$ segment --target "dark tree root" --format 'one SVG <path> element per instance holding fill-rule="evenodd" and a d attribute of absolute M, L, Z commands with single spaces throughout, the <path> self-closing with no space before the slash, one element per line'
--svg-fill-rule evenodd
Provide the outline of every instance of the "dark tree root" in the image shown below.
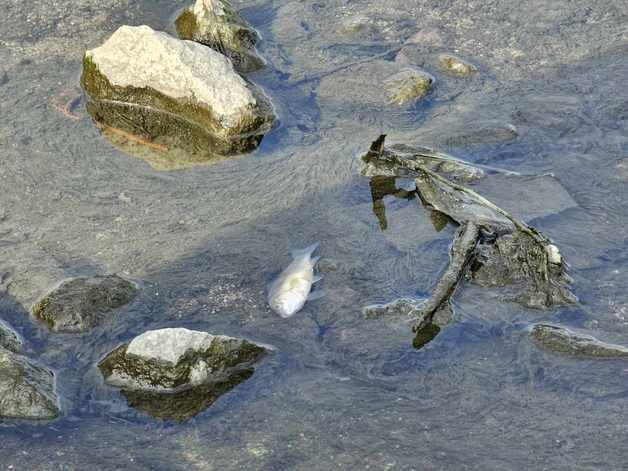
<path fill-rule="evenodd" d="M 413 331 L 417 332 L 431 323 L 435 313 L 449 303 L 449 300 L 455 291 L 457 285 L 470 261 L 472 258 L 479 239 L 480 233 L 479 227 L 471 221 L 460 227 L 455 236 L 451 249 L 450 258 L 450 262 L 445 272 L 437 283 L 430 296 L 419 308 L 417 313 L 410 313 L 415 319 L 411 324 Z"/>

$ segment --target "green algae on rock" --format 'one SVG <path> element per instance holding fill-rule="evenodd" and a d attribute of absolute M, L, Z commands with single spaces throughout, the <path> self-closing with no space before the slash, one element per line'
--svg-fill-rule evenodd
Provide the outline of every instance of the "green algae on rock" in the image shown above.
<path fill-rule="evenodd" d="M 8 418 L 38 420 L 50 420 L 60 416 L 58 401 L 55 391 L 55 381 L 53 372 L 35 363 L 31 360 L 23 356 L 0 347 L 0 418 Z"/>
<path fill-rule="evenodd" d="M 83 332 L 95 326 L 106 316 L 114 310 L 123 306 L 135 298 L 138 292 L 137 287 L 132 283 L 116 275 L 106 275 L 89 278 L 76 278 L 65 281 L 57 288 L 40 300 L 33 308 L 33 314 L 47 324 L 51 330 L 58 332 L 74 333 Z"/>
<path fill-rule="evenodd" d="M 148 331 L 134 338 L 130 343 L 122 345 L 107 355 L 98 365 L 107 383 L 111 385 L 127 389 L 167 392 L 177 391 L 229 376 L 230 372 L 248 366 L 261 356 L 266 350 L 262 347 L 243 339 L 224 336 L 218 336 L 207 333 L 180 328 L 166 328 Z"/>
<path fill-rule="evenodd" d="M 194 5 L 184 10 L 182 14 L 175 21 L 176 30 L 180 38 L 197 42 L 206 45 L 230 58 L 236 70 L 242 73 L 247 73 L 262 68 L 265 64 L 264 60 L 258 55 L 255 46 L 259 38 L 257 31 L 248 24 L 235 10 L 227 0 L 196 0 Z"/>
<path fill-rule="evenodd" d="M 109 353 L 98 365 L 106 383 L 121 389 L 129 404 L 155 417 L 180 421 L 186 420 L 208 407 L 221 395 L 252 375 L 252 364 L 266 352 L 265 348 L 244 339 L 222 336 L 181 328 L 166 328 L 145 332 Z"/>
<path fill-rule="evenodd" d="M 389 103 L 401 106 L 414 103 L 423 98 L 430 92 L 433 87 L 435 80 L 431 75 L 419 69 L 415 68 L 407 67 L 396 73 L 384 81 L 388 97 Z"/>
<path fill-rule="evenodd" d="M 126 398 L 128 405 L 158 419 L 183 422 L 197 415 L 212 405 L 219 397 L 247 379 L 255 372 L 251 367 L 243 370 L 238 370 L 228 377 L 222 380 L 206 383 L 180 391 L 169 393 L 149 391 L 138 391 L 127 389 L 121 389 L 122 395 Z"/>
<path fill-rule="evenodd" d="M 628 357 L 628 347 L 610 344 L 599 340 L 589 335 L 578 333 L 566 328 L 550 324 L 535 324 L 529 332 L 529 336 L 533 342 L 542 347 L 555 352 L 579 356 L 597 358 L 611 358 Z"/>
<path fill-rule="evenodd" d="M 192 155 L 194 160 L 214 160 L 216 155 L 232 155 L 247 152 L 257 147 L 265 134 L 271 129 L 275 118 L 271 103 L 261 90 L 239 75 L 225 56 L 194 42 L 178 40 L 162 32 L 157 32 L 146 26 L 121 26 L 102 46 L 85 52 L 81 84 L 92 100 L 87 104 L 87 110 L 96 122 L 136 136 L 149 143 L 166 148 L 179 148 Z"/>

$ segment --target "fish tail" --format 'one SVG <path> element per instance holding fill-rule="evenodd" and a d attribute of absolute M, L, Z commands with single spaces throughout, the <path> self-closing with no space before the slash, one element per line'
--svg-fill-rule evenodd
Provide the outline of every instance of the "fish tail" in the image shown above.
<path fill-rule="evenodd" d="M 320 244 L 318 241 L 303 249 L 299 249 L 291 251 L 291 254 L 294 259 L 307 257 L 311 257 L 312 253 L 317 249 Z"/>

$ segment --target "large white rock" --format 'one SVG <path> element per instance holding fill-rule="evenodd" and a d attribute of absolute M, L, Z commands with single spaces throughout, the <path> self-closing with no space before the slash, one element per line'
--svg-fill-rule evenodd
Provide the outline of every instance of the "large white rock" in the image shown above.
<path fill-rule="evenodd" d="M 151 88 L 173 98 L 186 99 L 204 105 L 211 109 L 225 127 L 236 127 L 244 114 L 248 114 L 256 104 L 256 99 L 245 80 L 236 73 L 229 58 L 196 42 L 178 40 L 163 32 L 155 31 L 146 25 L 141 26 L 122 26 L 101 46 L 86 52 L 86 56 L 96 65 L 101 73 L 115 86 L 126 87 Z"/>
<path fill-rule="evenodd" d="M 101 46 L 85 52 L 81 84 L 91 98 L 86 108 L 94 119 L 106 129 L 110 127 L 140 138 L 135 141 L 150 143 L 153 147 L 175 155 L 174 149 L 182 149 L 191 157 L 184 157 L 191 161 L 208 161 L 219 155 L 231 155 L 250 151 L 259 145 L 265 133 L 271 129 L 275 118 L 271 103 L 262 91 L 237 73 L 230 59 L 220 53 L 195 42 L 176 39 L 165 33 L 156 31 L 147 26 L 122 26 Z"/>

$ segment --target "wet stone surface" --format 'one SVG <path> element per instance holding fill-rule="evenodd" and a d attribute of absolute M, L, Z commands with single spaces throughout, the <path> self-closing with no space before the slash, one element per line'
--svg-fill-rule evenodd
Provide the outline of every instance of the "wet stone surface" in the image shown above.
<path fill-rule="evenodd" d="M 18 334 L 14 331 L 7 325 L 0 320 L 0 348 L 3 348 L 12 352 L 17 353 L 21 350 L 22 346 L 22 340 Z"/>
<path fill-rule="evenodd" d="M 619 345 L 615 345 L 601 341 L 592 336 L 584 334 L 559 326 L 548 324 L 535 324 L 530 331 L 530 336 L 531 340 L 543 348 L 554 352 L 577 356 L 596 358 L 615 358 L 628 357 L 628 347 Z"/>
<path fill-rule="evenodd" d="M 185 10 L 175 21 L 177 32 L 182 39 L 197 41 L 214 49 L 230 58 L 237 70 L 242 73 L 252 72 L 264 66 L 264 61 L 257 53 L 255 46 L 259 38 L 258 34 L 235 10 L 228 0 L 196 0 L 193 6 Z"/>
<path fill-rule="evenodd" d="M 23 356 L 0 347 L 0 418 L 7 418 L 37 420 L 47 420 L 57 418 L 60 414 L 58 399 L 56 395 L 54 373 Z"/>
<path fill-rule="evenodd" d="M 107 275 L 88 278 L 78 278 L 65 281 L 57 288 L 40 300 L 33 308 L 33 314 L 47 325 L 52 331 L 73 333 L 84 332 L 96 326 L 106 317 L 112 314 L 114 310 L 126 305 L 134 299 L 138 292 L 137 287 L 132 283 L 116 275 Z"/>

